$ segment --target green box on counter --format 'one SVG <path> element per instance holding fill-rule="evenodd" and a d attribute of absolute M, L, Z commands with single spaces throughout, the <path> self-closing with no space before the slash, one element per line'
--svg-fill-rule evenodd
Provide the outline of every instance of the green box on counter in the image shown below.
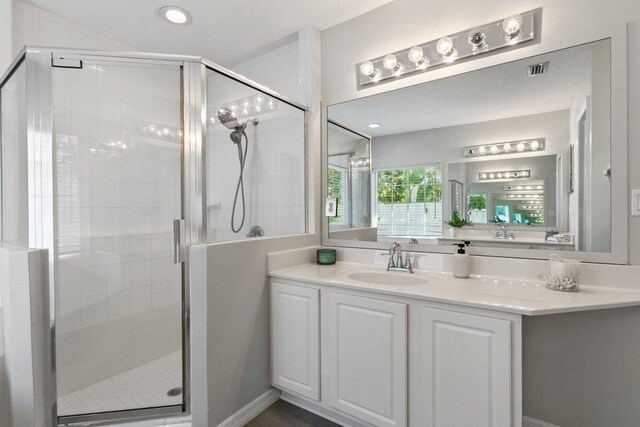
<path fill-rule="evenodd" d="M 318 249 L 316 252 L 316 256 L 317 264 L 322 265 L 332 265 L 336 263 L 337 256 L 335 249 Z"/>

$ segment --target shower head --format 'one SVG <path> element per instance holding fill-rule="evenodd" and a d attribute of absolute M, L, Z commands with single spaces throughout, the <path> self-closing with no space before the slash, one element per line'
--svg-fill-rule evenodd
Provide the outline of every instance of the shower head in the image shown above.
<path fill-rule="evenodd" d="M 235 114 L 233 111 L 226 107 L 222 107 L 224 108 L 219 109 L 217 115 L 220 122 L 222 124 L 227 128 L 233 130 L 237 130 L 237 129 L 246 127 L 246 124 L 241 124 L 239 123 Z"/>
<path fill-rule="evenodd" d="M 236 144 L 240 144 L 242 140 L 243 131 L 243 127 L 237 127 L 232 133 L 231 131 L 230 137 L 233 143 Z"/>

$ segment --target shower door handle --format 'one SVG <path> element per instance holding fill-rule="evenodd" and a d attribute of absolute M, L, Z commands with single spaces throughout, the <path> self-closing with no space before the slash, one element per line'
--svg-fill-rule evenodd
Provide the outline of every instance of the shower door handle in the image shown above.
<path fill-rule="evenodd" d="M 184 262 L 184 257 L 185 245 L 184 241 L 185 229 L 185 221 L 182 219 L 173 219 L 173 249 L 174 255 L 173 257 L 174 263 L 178 264 Z"/>

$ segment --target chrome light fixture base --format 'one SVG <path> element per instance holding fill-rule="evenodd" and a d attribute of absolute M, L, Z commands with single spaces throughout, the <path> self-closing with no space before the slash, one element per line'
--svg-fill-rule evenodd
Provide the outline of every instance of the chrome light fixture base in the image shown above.
<path fill-rule="evenodd" d="M 448 66 L 461 59 L 484 54 L 496 50 L 514 46 L 535 39 L 535 20 L 541 18 L 541 9 L 536 9 L 520 14 L 514 15 L 483 25 L 474 27 L 451 35 L 445 36 L 370 60 L 356 64 L 356 78 L 358 90 L 377 84 L 381 84 L 399 77 L 428 71 L 435 67 Z M 452 43 L 451 50 L 444 54 L 438 51 L 437 44 L 444 39 L 450 39 Z M 385 68 L 384 61 L 386 57 L 388 66 L 392 56 L 402 67 Z M 416 53 L 418 47 L 423 53 L 417 61 Z"/>

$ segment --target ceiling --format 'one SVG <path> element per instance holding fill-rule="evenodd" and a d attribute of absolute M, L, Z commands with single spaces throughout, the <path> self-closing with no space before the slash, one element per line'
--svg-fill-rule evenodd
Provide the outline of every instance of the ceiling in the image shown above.
<path fill-rule="evenodd" d="M 119 0 L 98 1 L 78 0 L 27 0 L 35 5 L 53 12 L 83 26 L 145 51 L 164 53 L 201 55 L 224 66 L 232 66 L 249 55 L 302 29 L 313 26 L 322 30 L 346 21 L 388 3 L 393 0 L 272 0 L 264 1 L 242 0 L 229 1 L 219 0 Z M 178 6 L 188 11 L 193 17 L 192 24 L 181 26 L 169 23 L 159 16 L 159 9 L 167 5 Z"/>
<path fill-rule="evenodd" d="M 576 47 L 481 70 L 363 98 L 329 107 L 329 118 L 350 128 L 369 134 L 373 137 L 480 122 L 568 109 L 576 95 L 579 86 L 591 64 L 591 44 Z M 528 77 L 528 65 L 550 61 L 546 75 Z M 373 130 L 366 125 L 377 121 L 382 126 Z"/>

